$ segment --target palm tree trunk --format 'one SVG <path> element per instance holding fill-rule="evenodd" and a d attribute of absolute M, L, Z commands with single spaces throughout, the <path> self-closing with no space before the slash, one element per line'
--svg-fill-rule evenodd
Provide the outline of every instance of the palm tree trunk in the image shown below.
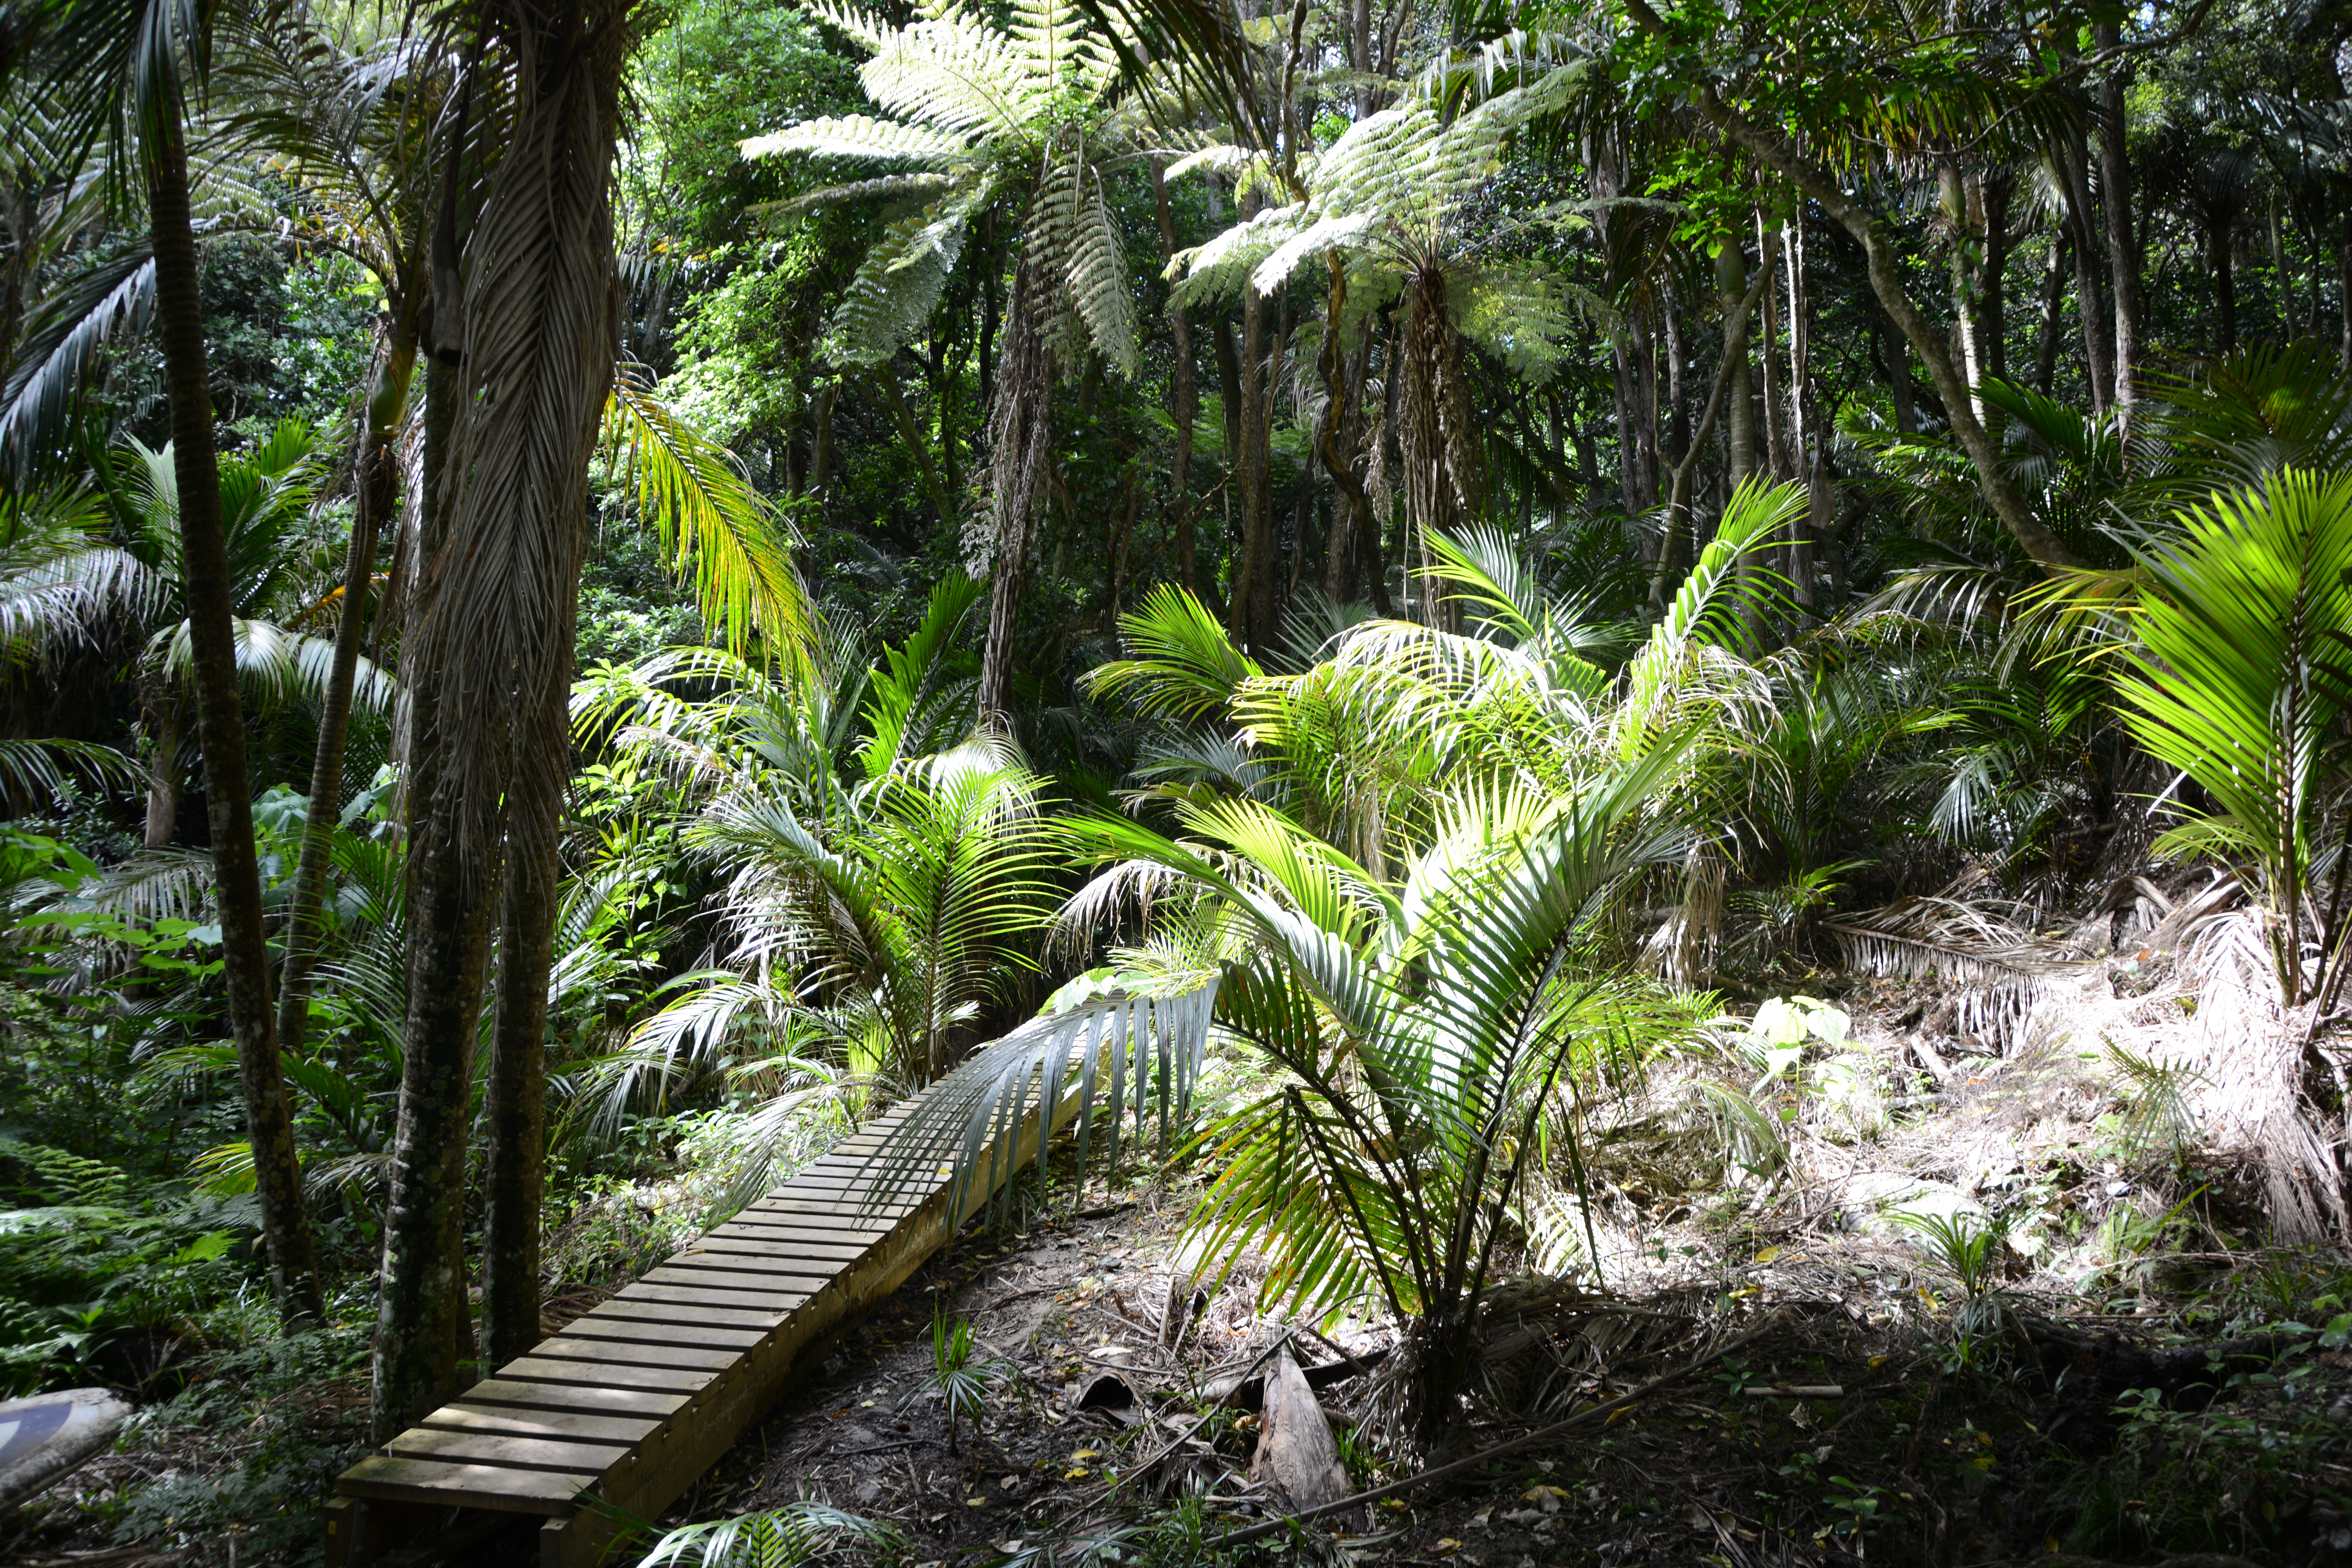
<path fill-rule="evenodd" d="M 409 735 L 404 784 L 407 804 L 406 884 L 408 997 L 391 1196 L 386 1214 L 373 1372 L 372 1434 L 384 1442 L 454 1391 L 467 1312 L 462 1252 L 466 1165 L 475 1036 L 488 959 L 496 871 L 470 863 L 462 834 L 463 803 L 451 799 L 441 699 L 452 673 L 444 661 L 427 657 L 434 596 L 446 588 L 439 566 L 448 537 L 446 475 L 464 378 L 437 359 L 426 370 L 417 581 L 404 641 L 403 676 L 409 693 Z"/>
<path fill-rule="evenodd" d="M 486 1201 L 483 1243 L 481 1345 L 485 1363 L 499 1366 L 528 1352 L 539 1340 L 541 1200 L 543 1192 L 545 1046 L 549 1017 L 549 988 L 561 879 L 551 829 L 526 835 L 511 855 L 500 951 L 498 1004 L 483 1116 L 488 1143 L 483 1180 Z M 552 726 L 555 744 L 562 744 L 564 687 L 557 687 L 537 719 L 543 731 Z"/>
<path fill-rule="evenodd" d="M 184 785 L 178 754 L 184 732 L 180 718 L 161 679 L 142 679 L 148 743 L 148 783 L 144 815 L 143 845 L 151 850 L 167 847 L 174 837 Z"/>
<path fill-rule="evenodd" d="M 320 944 L 319 919 L 338 805 L 360 647 L 365 631 L 379 520 L 389 515 L 394 498 L 392 439 L 405 403 L 415 352 L 413 342 L 394 344 L 381 371 L 362 432 L 354 479 L 354 505 L 334 655 L 321 711 L 302 841 L 285 926 L 277 1029 L 281 1049 L 299 1054 L 305 1045 L 309 984 Z"/>
<path fill-rule="evenodd" d="M 1267 379 L 1261 367 L 1267 352 L 1262 299 L 1254 289 L 1244 288 L 1239 363 L 1238 449 L 1235 454 L 1234 484 L 1242 514 L 1241 536 L 1228 614 L 1230 634 L 1255 656 L 1263 658 L 1274 635 L 1271 609 L 1275 600 L 1270 481 L 1266 437 L 1270 409 Z"/>
<path fill-rule="evenodd" d="M 1727 492 L 1734 490 L 1755 472 L 1757 455 L 1753 399 L 1752 363 L 1746 348 L 1748 334 L 1741 309 L 1748 286 L 1743 250 L 1736 240 L 1727 239 L 1718 251 L 1715 262 L 1716 280 L 1724 318 L 1725 354 L 1728 360 Z"/>
<path fill-rule="evenodd" d="M 2071 242 L 2063 226 L 2053 231 L 2045 269 L 2033 383 L 2034 389 L 2044 397 L 2052 395 L 2060 339 L 2060 318 L 2062 313 L 2067 262 L 2065 253 Z"/>
<path fill-rule="evenodd" d="M 2235 352 L 2238 342 L 2231 226 L 2226 217 L 2209 217 L 2206 226 L 2207 272 L 2211 286 L 2214 318 L 2214 353 L 2223 355 Z"/>
<path fill-rule="evenodd" d="M 164 359 L 178 491 L 184 579 L 228 1005 L 274 1297 L 289 1328 L 317 1321 L 322 1304 L 271 1016 L 263 904 L 253 833 L 244 724 L 232 630 L 232 599 L 187 181 L 185 135 L 176 113 L 163 114 L 146 150 L 156 282 L 158 333 Z"/>
<path fill-rule="evenodd" d="M 623 7 L 504 5 L 485 6 L 514 61 L 499 164 L 466 245 L 463 379 L 428 380 L 428 394 L 453 394 L 463 423 L 444 426 L 446 508 L 420 559 L 425 606 L 407 654 L 415 664 L 408 1035 L 383 1277 L 371 1426 L 381 1440 L 414 1420 L 457 1384 L 467 1312 L 462 1244 L 471 1070 L 503 847 L 519 884 L 507 962 L 515 987 L 546 986 L 538 954 L 551 942 L 555 902 L 523 883 L 551 865 L 571 761 L 558 723 L 551 744 L 543 709 L 568 685 L 591 458 L 612 380 L 621 316 L 609 195 L 622 73 L 632 37 Z M 511 1145 L 492 1152 L 509 1179 L 537 1152 Z M 521 1105 L 527 1073 L 510 1050 L 510 1104 Z M 509 1238 L 517 1215 L 536 1226 L 536 1193 L 509 1206 Z"/>

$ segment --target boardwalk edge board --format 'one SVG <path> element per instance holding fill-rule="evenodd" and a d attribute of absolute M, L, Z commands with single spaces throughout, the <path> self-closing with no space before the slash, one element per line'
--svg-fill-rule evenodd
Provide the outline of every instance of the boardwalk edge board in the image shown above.
<path fill-rule="evenodd" d="M 983 1150 L 957 1215 L 948 1214 L 953 1185 L 943 1173 L 890 1206 L 863 1207 L 868 1184 L 855 1174 L 917 1102 L 908 1102 L 505 1367 L 499 1368 L 341 1475 L 326 1515 L 328 1568 L 362 1568 L 445 1527 L 457 1510 L 541 1517 L 538 1568 L 598 1568 L 619 1531 L 614 1510 L 652 1519 L 668 1506 L 796 1381 L 798 1359 L 908 1279 L 1038 1148 L 1034 1107 L 1001 1148 Z M 1075 1084 L 1053 1108 L 1052 1131 L 1060 1132 L 1078 1110 Z"/>

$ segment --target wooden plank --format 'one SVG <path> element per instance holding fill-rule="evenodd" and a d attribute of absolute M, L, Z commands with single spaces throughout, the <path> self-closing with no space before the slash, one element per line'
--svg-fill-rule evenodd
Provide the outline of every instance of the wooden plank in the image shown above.
<path fill-rule="evenodd" d="M 620 1324 L 643 1325 L 646 1341 L 667 1338 L 671 1343 L 749 1346 L 783 1320 L 791 1311 L 791 1305 L 757 1309 L 730 1309 L 689 1303 L 666 1303 L 659 1300 L 614 1298 L 570 1324 L 567 1331 L 579 1336 L 611 1338 Z"/>
<path fill-rule="evenodd" d="M 639 1284 L 724 1294 L 750 1301 L 762 1301 L 784 1294 L 804 1300 L 829 1282 L 835 1271 L 805 1266 L 789 1271 L 730 1266 L 719 1260 L 656 1267 L 642 1276 Z"/>
<path fill-rule="evenodd" d="M 693 1326 L 607 1318 L 592 1323 L 583 1319 L 573 1324 L 571 1337 L 583 1342 L 581 1353 L 565 1358 L 588 1364 L 647 1373 L 705 1372 L 719 1375 L 766 1336 L 761 1331 L 702 1329 Z M 726 1361 L 717 1367 L 675 1367 L 646 1352 L 658 1349 L 686 1349 L 726 1352 Z"/>
<path fill-rule="evenodd" d="M 509 1379 L 502 1376 L 478 1383 L 459 1397 L 464 1404 L 531 1410 L 576 1412 L 585 1414 L 637 1416 L 665 1419 L 688 1405 L 695 1390 L 683 1391 L 615 1387 L 608 1384 L 577 1384 L 556 1382 Z"/>
<path fill-rule="evenodd" d="M 719 1373 L 740 1359 L 740 1352 L 730 1347 L 679 1346 L 649 1343 L 640 1341 L 580 1338 L 565 1335 L 541 1341 L 531 1352 L 538 1356 L 655 1367 L 698 1368 Z"/>
<path fill-rule="evenodd" d="M 499 1369 L 499 1381 L 520 1381 L 692 1394 L 709 1385 L 721 1374 L 710 1370 L 639 1366 L 599 1361 L 579 1361 L 526 1356 Z"/>
<path fill-rule="evenodd" d="M 664 1419 L 600 1415 L 571 1411 L 535 1411 L 460 1402 L 441 1407 L 420 1419 L 418 1426 L 491 1436 L 617 1444 L 626 1447 L 637 1446 L 665 1425 Z"/>
<path fill-rule="evenodd" d="M 455 1507 L 472 1507 L 501 1511 L 551 1515 L 569 1513 L 582 1492 L 594 1483 L 594 1475 L 553 1473 L 373 1455 L 342 1472 L 337 1486 L 346 1495 Z"/>
<path fill-rule="evenodd" d="M 682 1258 L 718 1255 L 806 1261 L 837 1268 L 856 1262 L 884 1237 L 877 1237 L 872 1241 L 834 1241 L 821 1235 L 779 1229 L 765 1234 L 705 1237 L 688 1245 L 667 1261 L 674 1263 Z"/>
<path fill-rule="evenodd" d="M 394 1457 L 489 1466 L 529 1471 L 543 1471 L 601 1477 L 612 1465 L 628 1456 L 635 1444 L 594 1443 L 479 1434 L 418 1427 L 399 1434 L 387 1447 Z"/>
<path fill-rule="evenodd" d="M 824 1279 L 791 1282 L 791 1277 L 720 1275 L 729 1284 L 696 1278 L 696 1270 L 678 1270 L 687 1276 L 686 1281 L 654 1279 L 649 1275 L 619 1291 L 614 1302 L 656 1302 L 693 1308 L 716 1307 L 736 1311 L 787 1313 L 828 1281 Z"/>
<path fill-rule="evenodd" d="M 855 1258 L 806 1257 L 808 1249 L 780 1244 L 766 1245 L 736 1241 L 708 1247 L 694 1247 L 666 1259 L 660 1267 L 758 1276 L 793 1276 L 823 1282 L 856 1267 L 867 1249 L 860 1249 Z"/>

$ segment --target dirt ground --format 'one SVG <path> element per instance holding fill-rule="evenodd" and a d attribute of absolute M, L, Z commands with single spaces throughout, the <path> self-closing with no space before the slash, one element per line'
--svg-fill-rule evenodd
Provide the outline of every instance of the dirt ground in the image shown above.
<path fill-rule="evenodd" d="M 1907 1247 L 1858 1237 L 1817 1254 L 1768 1247 L 1761 1260 L 1680 1259 L 1706 1285 L 1546 1311 L 1528 1332 L 1491 1332 L 1478 1410 L 1446 1458 L 1465 1458 L 1683 1365 L 1732 1332 L 1775 1324 L 1735 1354 L 1589 1428 L 1381 1504 L 1354 1532 L 1312 1531 L 1223 1554 L 1218 1536 L 1265 1517 L 1264 1489 L 1250 1479 L 1254 1419 L 1203 1397 L 1279 1336 L 1240 1277 L 1210 1298 L 1173 1352 L 1164 1343 L 1180 1201 L 1165 1195 L 968 1240 L 841 1342 L 824 1380 L 802 1390 L 730 1452 L 664 1522 L 677 1524 L 814 1499 L 898 1528 L 909 1563 L 1064 1559 L 1073 1546 L 1120 1537 L 1122 1560 L 1448 1563 L 1513 1568 L 1554 1564 L 1983 1563 L 2045 1558 L 2095 1510 L 2111 1508 L 2121 1533 L 2176 1503 L 2102 1491 L 2160 1480 L 2164 1463 L 2120 1465 L 2105 1394 L 2049 1375 L 2031 1348 L 1963 1367 L 1934 1331 L 1937 1281 Z M 2345 1509 L 2352 1354 L 2290 1352 L 2291 1395 L 2253 1381 L 2227 1396 L 2281 1438 L 2201 1500 L 2216 1534 L 2261 1563 L 2326 1568 L 2350 1563 Z M 1003 1381 L 952 1445 L 933 1372 L 934 1314 L 966 1319 Z M 2171 1322 L 2152 1300 L 2119 1314 L 2017 1293 L 2011 1310 L 2080 1336 L 2128 1331 L 2135 1343 Z M 1378 1334 L 1297 1341 L 1303 1360 L 1325 1364 L 1379 1348 Z M 1341 1451 L 1359 1487 L 1395 1479 L 1388 1466 L 1342 1437 Z M 1335 1426 L 1349 1419 L 1360 1380 L 1342 1379 L 1323 1398 Z M 2284 1435 L 2315 1415 L 2324 1437 L 2297 1447 Z M 1129 1408 L 1083 1408 L 1118 1386 L 1134 1394 Z"/>

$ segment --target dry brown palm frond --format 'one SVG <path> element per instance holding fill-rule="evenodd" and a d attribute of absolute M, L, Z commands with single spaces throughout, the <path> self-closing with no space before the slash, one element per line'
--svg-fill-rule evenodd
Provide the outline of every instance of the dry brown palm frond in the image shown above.
<path fill-rule="evenodd" d="M 2010 1045 L 2018 1037 L 2045 978 L 2083 969 L 2084 960 L 2074 950 L 2039 936 L 1996 911 L 1988 900 L 1960 897 L 1976 879 L 1966 877 L 1937 894 L 1902 898 L 1879 909 L 1822 921 L 1823 927 L 1835 934 L 1850 967 L 1875 975 L 1915 979 L 1935 974 L 1960 983 L 1959 1022 L 1964 1028 Z"/>

